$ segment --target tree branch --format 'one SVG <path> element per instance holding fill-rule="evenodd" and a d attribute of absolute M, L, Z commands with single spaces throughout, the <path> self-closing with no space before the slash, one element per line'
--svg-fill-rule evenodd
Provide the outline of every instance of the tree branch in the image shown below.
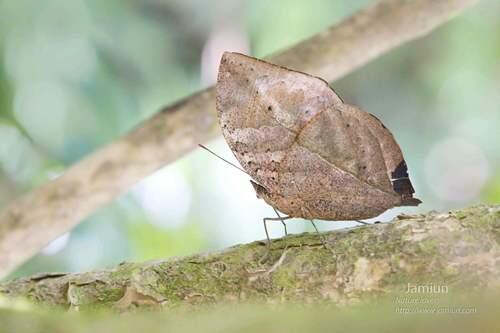
<path fill-rule="evenodd" d="M 500 287 L 500 206 L 480 206 L 443 214 L 432 212 L 424 215 L 400 216 L 390 223 L 376 224 L 321 234 L 329 248 L 324 248 L 318 234 L 305 234 L 289 236 L 272 242 L 269 260 L 262 264 L 258 262 L 266 250 L 265 242 L 258 242 L 233 247 L 221 252 L 169 260 L 143 263 L 125 263 L 111 270 L 74 274 L 46 274 L 0 284 L 0 295 L 27 297 L 38 302 L 79 309 L 101 307 L 127 309 L 132 306 L 158 306 L 170 308 L 188 304 L 208 304 L 247 301 L 273 303 L 289 301 L 304 303 L 327 301 L 336 304 L 348 304 L 360 300 L 406 291 L 409 284 L 433 285 L 450 290 L 471 290 Z"/>
<path fill-rule="evenodd" d="M 214 89 L 210 88 L 195 94 L 174 105 L 165 108 L 121 138 L 97 151 L 68 169 L 64 174 L 7 205 L 0 214 L 0 277 L 4 276 L 37 252 L 50 241 L 72 228 L 80 221 L 149 174 L 196 148 L 197 144 L 205 142 L 219 135 L 219 130 L 214 107 Z M 337 25 L 269 58 L 272 62 L 320 76 L 329 81 L 337 79 L 387 51 L 412 39 L 422 36 L 449 19 L 477 0 L 384 0 L 379 3 L 359 12 Z"/>

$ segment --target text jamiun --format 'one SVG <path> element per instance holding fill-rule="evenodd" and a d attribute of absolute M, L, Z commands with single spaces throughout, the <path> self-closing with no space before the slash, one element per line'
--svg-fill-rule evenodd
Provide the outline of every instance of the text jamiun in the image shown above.
<path fill-rule="evenodd" d="M 416 284 L 408 283 L 406 293 L 411 294 L 435 294 L 439 293 L 441 294 L 445 294 L 449 292 L 449 290 L 448 286 L 444 285 L 440 285 L 431 283 L 425 284 Z"/>

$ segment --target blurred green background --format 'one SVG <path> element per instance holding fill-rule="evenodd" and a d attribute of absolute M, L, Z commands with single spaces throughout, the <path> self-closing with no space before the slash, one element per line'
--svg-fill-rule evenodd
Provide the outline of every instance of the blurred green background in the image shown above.
<path fill-rule="evenodd" d="M 223 50 L 239 51 L 261 57 L 308 37 L 372 2 L 368 0 L 211 1 L 191 0 L 43 0 L 0 0 L 0 207 L 33 188 L 58 176 L 72 163 L 123 134 L 164 106 L 213 83 L 220 55 Z M 417 208 L 393 209 L 376 219 L 384 221 L 401 212 L 451 209 L 479 202 L 500 202 L 500 2 L 487 0 L 423 39 L 396 49 L 332 85 L 344 100 L 376 115 L 391 129 L 403 149 L 417 194 L 425 203 Z M 257 199 L 247 177 L 203 151 L 195 152 L 154 174 L 71 231 L 51 243 L 38 255 L 12 275 L 19 276 L 41 271 L 79 271 L 115 265 L 122 261 L 154 259 L 224 248 L 230 245 L 265 238 L 261 218 L 274 215 L 272 209 Z M 224 141 L 220 139 L 209 145 L 227 159 L 233 157 Z M 293 221 L 289 223 L 292 233 L 311 230 L 306 222 Z M 326 222 L 318 224 L 323 230 L 353 225 L 349 222 Z M 273 237 L 282 236 L 281 225 L 272 225 Z"/>

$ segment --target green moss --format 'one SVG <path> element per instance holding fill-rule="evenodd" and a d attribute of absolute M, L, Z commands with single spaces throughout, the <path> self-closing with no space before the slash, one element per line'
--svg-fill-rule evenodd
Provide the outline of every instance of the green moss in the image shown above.
<path fill-rule="evenodd" d="M 121 280 L 126 279 L 133 275 L 133 273 L 141 268 L 140 264 L 134 263 L 121 263 L 115 270 L 111 270 L 109 274 L 110 278 L 113 280 Z"/>
<path fill-rule="evenodd" d="M 220 295 L 236 291 L 236 286 L 241 272 L 236 272 L 229 269 L 227 270 L 219 269 L 217 264 L 213 263 L 199 263 L 183 262 L 173 263 L 165 262 L 157 269 L 158 279 L 154 283 L 150 283 L 155 290 L 166 298 L 169 303 L 179 303 L 185 300 L 190 295 L 199 295 L 200 297 L 209 299 Z M 220 262 L 220 267 L 231 267 L 224 263 Z"/>
<path fill-rule="evenodd" d="M 297 283 L 297 281 L 295 273 L 293 269 L 283 269 L 278 271 L 273 274 L 273 280 L 277 287 L 278 287 L 285 291 L 291 291 L 296 287 Z"/>
<path fill-rule="evenodd" d="M 464 211 L 458 211 L 454 212 L 454 215 L 457 219 L 462 220 L 468 217 L 468 214 Z"/>
<path fill-rule="evenodd" d="M 417 243 L 420 251 L 423 256 L 434 256 L 439 250 L 439 242 L 437 239 L 431 238 L 425 238 Z"/>

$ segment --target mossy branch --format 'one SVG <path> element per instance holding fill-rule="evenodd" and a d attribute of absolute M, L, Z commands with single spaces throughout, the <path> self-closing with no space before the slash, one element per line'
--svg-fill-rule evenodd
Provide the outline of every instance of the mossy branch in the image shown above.
<path fill-rule="evenodd" d="M 451 290 L 500 287 L 500 206 L 480 206 L 447 213 L 431 213 L 411 216 L 400 216 L 391 222 L 364 226 L 320 234 L 305 234 L 289 236 L 272 242 L 270 255 L 265 263 L 258 263 L 266 250 L 265 241 L 232 247 L 220 253 L 204 254 L 183 258 L 143 263 L 125 263 L 111 270 L 73 274 L 46 274 L 0 284 L 0 294 L 11 297 L 20 296 L 39 302 L 75 309 L 102 307 L 107 308 L 127 309 L 133 306 L 176 307 L 188 304 L 192 305 L 250 301 L 255 302 L 327 302 L 335 304 L 346 304 L 407 290 L 408 285 L 430 285 Z M 327 249 L 322 245 L 321 237 L 326 241 Z"/>

